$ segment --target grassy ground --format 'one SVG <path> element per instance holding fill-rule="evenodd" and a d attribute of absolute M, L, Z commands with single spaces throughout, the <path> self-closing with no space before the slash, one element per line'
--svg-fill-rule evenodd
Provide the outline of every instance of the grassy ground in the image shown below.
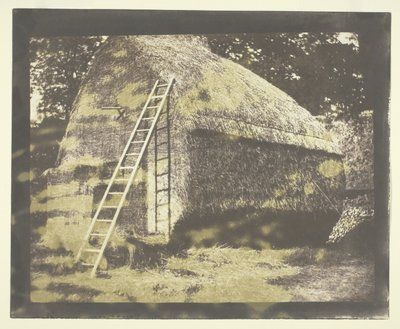
<path fill-rule="evenodd" d="M 373 261 L 332 250 L 303 248 L 259 251 L 244 249 L 236 249 L 215 247 L 203 249 L 190 249 L 185 255 L 166 257 L 162 264 L 154 268 L 131 269 L 127 267 L 111 269 L 90 280 L 88 271 L 84 272 L 74 264 L 71 256 L 67 254 L 51 255 L 42 254 L 41 258 L 33 258 L 31 276 L 31 302 L 143 302 L 147 303 L 180 302 L 206 302 L 210 303 L 229 302 L 275 302 L 298 301 L 351 301 L 367 300 L 372 296 L 374 288 L 374 270 Z"/>

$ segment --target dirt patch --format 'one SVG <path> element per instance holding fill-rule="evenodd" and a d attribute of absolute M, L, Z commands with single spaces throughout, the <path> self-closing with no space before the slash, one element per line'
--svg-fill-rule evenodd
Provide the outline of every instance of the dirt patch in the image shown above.
<path fill-rule="evenodd" d="M 192 285 L 191 285 L 187 288 L 185 290 L 186 294 L 190 296 L 198 292 L 199 292 L 202 287 L 202 285 L 200 284 L 194 284 Z"/>
<path fill-rule="evenodd" d="M 192 296 L 197 293 L 201 290 L 203 286 L 200 284 L 199 284 L 195 283 L 197 284 L 192 284 L 187 287 L 184 291 L 187 297 L 186 296 L 185 302 L 192 302 Z"/>

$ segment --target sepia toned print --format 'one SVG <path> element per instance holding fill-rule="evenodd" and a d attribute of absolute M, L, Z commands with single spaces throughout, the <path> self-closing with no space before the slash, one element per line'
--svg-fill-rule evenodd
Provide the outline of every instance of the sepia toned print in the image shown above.
<path fill-rule="evenodd" d="M 30 39 L 31 67 L 31 134 L 30 209 L 32 225 L 30 301 L 34 303 L 89 302 L 131 303 L 213 303 L 371 301 L 375 290 L 374 225 L 373 109 L 365 101 L 363 68 L 358 34 L 349 32 L 315 33 L 290 33 L 206 35 L 167 35 L 34 38 Z"/>

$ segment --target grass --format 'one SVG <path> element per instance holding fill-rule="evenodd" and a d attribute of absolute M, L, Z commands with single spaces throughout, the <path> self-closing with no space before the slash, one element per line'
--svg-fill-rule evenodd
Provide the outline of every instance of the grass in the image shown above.
<path fill-rule="evenodd" d="M 364 300 L 370 297 L 373 291 L 373 263 L 333 250 L 302 248 L 258 251 L 247 249 L 236 249 L 220 247 L 207 248 L 191 249 L 179 256 L 167 256 L 160 265 L 150 268 L 134 269 L 123 267 L 109 270 L 93 279 L 89 279 L 89 272 L 73 266 L 70 255 L 54 256 L 47 255 L 40 262 L 54 265 L 54 268 L 33 266 L 31 276 L 32 283 L 31 301 L 44 303 L 53 302 L 139 302 L 150 303 L 183 302 L 202 303 L 247 302 L 330 301 L 355 300 Z"/>

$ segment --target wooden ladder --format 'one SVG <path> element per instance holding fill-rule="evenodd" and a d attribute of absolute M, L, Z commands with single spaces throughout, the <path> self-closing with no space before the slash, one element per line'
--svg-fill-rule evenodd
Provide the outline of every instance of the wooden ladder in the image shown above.
<path fill-rule="evenodd" d="M 174 77 L 167 83 L 160 83 L 160 79 L 156 81 L 142 110 L 111 178 L 95 213 L 92 219 L 82 244 L 76 257 L 76 262 L 81 261 L 82 255 L 87 254 L 95 255 L 95 259 L 94 263 L 81 262 L 83 265 L 92 267 L 91 276 L 93 278 L 102 259 L 104 252 L 113 232 L 119 215 L 131 186 L 138 171 L 140 163 L 147 148 L 171 89 L 174 82 Z M 99 248 L 93 248 L 90 244 L 90 238 L 102 240 Z M 117 197 L 118 203 L 115 205 L 106 204 L 110 197 Z M 98 225 L 106 225 L 106 229 L 99 232 Z M 107 217 L 99 217 L 99 215 L 111 210 Z M 138 152 L 132 152 L 130 151 L 138 146 Z"/>

